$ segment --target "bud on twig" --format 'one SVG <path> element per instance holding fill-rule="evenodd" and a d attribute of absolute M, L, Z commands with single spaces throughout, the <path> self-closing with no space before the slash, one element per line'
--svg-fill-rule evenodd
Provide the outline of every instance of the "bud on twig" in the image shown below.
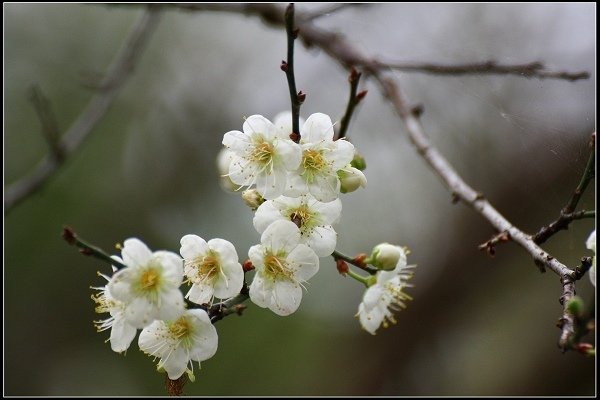
<path fill-rule="evenodd" d="M 301 91 L 299 91 L 297 95 L 297 97 L 298 101 L 302 104 L 305 100 L 306 98 L 306 94 Z"/>
<path fill-rule="evenodd" d="M 287 72 L 288 70 L 288 63 L 286 61 L 282 61 L 280 65 L 280 69 L 284 72 Z"/>

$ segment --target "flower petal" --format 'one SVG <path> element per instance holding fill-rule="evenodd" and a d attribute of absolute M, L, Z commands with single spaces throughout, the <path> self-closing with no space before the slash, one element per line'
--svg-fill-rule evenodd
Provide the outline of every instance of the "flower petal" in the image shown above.
<path fill-rule="evenodd" d="M 331 225 L 338 222 L 341 214 L 342 208 L 341 199 L 337 198 L 333 201 L 327 202 L 327 203 L 315 201 L 309 202 L 309 206 L 317 212 L 318 212 L 320 225 Z"/>
<path fill-rule="evenodd" d="M 282 251 L 288 253 L 296 247 L 300 239 L 300 232 L 298 227 L 293 222 L 286 220 L 280 220 L 272 223 L 263 233 L 261 237 L 261 244 L 275 252 Z"/>
<path fill-rule="evenodd" d="M 352 161 L 354 157 L 355 149 L 353 144 L 343 138 L 334 142 L 334 146 L 331 152 L 325 154 L 325 158 L 331 162 L 332 169 L 336 171 L 343 168 Z"/>
<path fill-rule="evenodd" d="M 250 136 L 260 135 L 267 139 L 273 139 L 276 134 L 276 130 L 274 125 L 266 118 L 261 115 L 252 115 L 246 119 L 243 125 L 243 132 Z"/>
<path fill-rule="evenodd" d="M 302 289 L 298 283 L 286 280 L 275 282 L 273 296 L 273 301 L 270 307 L 269 307 L 272 311 L 281 316 L 286 316 L 291 314 L 297 310 L 300 304 L 302 297 Z"/>
<path fill-rule="evenodd" d="M 256 190 L 266 199 L 273 199 L 282 195 L 285 189 L 287 178 L 287 172 L 284 170 L 275 168 L 269 173 L 264 172 L 256 176 Z"/>
<path fill-rule="evenodd" d="M 294 279 L 301 281 L 306 281 L 316 274 L 319 269 L 319 259 L 313 250 L 304 244 L 299 244 L 288 254 L 287 260 L 289 263 L 289 267 L 294 270 Z"/>
<path fill-rule="evenodd" d="M 155 319 L 155 309 L 154 305 L 144 298 L 137 297 L 125 305 L 124 316 L 128 323 L 138 329 L 144 328 L 152 323 Z"/>
<path fill-rule="evenodd" d="M 188 292 L 185 297 L 191 301 L 197 304 L 202 304 L 209 303 L 214 294 L 214 289 L 212 285 L 205 284 L 201 283 L 194 283 Z"/>
<path fill-rule="evenodd" d="M 183 347 L 177 347 L 166 357 L 161 358 L 162 367 L 164 368 L 168 375 L 169 379 L 175 380 L 181 377 L 187 368 L 189 360 L 187 352 Z"/>
<path fill-rule="evenodd" d="M 255 228 L 259 233 L 263 233 L 269 225 L 275 221 L 280 220 L 285 220 L 285 218 L 282 214 L 280 209 L 276 205 L 275 200 L 269 200 L 260 205 L 256 211 L 253 219 L 253 223 Z M 277 198 L 280 199 L 281 197 Z"/>
<path fill-rule="evenodd" d="M 170 321 L 176 319 L 185 309 L 185 305 L 184 301 L 183 296 L 178 287 L 176 289 L 165 291 L 160 294 L 159 307 L 158 312 L 156 318 L 161 320 Z"/>
<path fill-rule="evenodd" d="M 312 184 L 309 185 L 309 189 L 311 194 L 318 200 L 322 202 L 329 202 L 335 200 L 338 196 L 339 192 L 340 184 L 339 180 L 336 174 L 326 174 L 324 175 L 316 175 Z"/>
<path fill-rule="evenodd" d="M 322 141 L 332 141 L 334 136 L 333 125 L 330 117 L 322 113 L 317 113 L 310 115 L 302 127 L 301 132 L 301 143 L 316 143 Z"/>
<path fill-rule="evenodd" d="M 318 226 L 313 228 L 309 236 L 305 239 L 305 243 L 320 257 L 325 257 L 331 255 L 335 249 L 337 241 L 337 233 L 330 224 L 325 226 Z"/>
<path fill-rule="evenodd" d="M 180 241 L 181 245 L 180 253 L 183 258 L 188 259 L 192 259 L 199 256 L 207 253 L 209 249 L 206 241 L 200 237 L 192 234 L 189 234 L 182 237 Z"/>
<path fill-rule="evenodd" d="M 162 266 L 162 274 L 161 278 L 165 283 L 167 282 L 174 287 L 178 287 L 181 285 L 183 278 L 183 261 L 181 257 L 173 252 L 165 251 L 158 251 L 153 254 L 152 260 L 154 260 Z"/>
<path fill-rule="evenodd" d="M 194 343 L 193 347 L 190 351 L 190 359 L 198 362 L 206 360 L 214 356 L 218 348 L 218 335 L 216 329 L 210 320 L 206 312 L 200 309 L 194 309 L 186 312 L 186 314 L 193 324 Z"/>
<path fill-rule="evenodd" d="M 272 301 L 272 290 L 273 290 L 271 281 L 265 279 L 263 275 L 258 271 L 257 271 L 251 284 L 249 288 L 249 295 L 252 302 L 258 306 L 262 308 L 266 308 L 270 306 Z"/>
<path fill-rule="evenodd" d="M 286 170 L 292 171 L 297 169 L 300 165 L 302 158 L 302 152 L 300 146 L 296 143 L 289 139 L 281 139 L 274 142 L 274 149 L 277 155 L 278 162 L 282 164 Z"/>
<path fill-rule="evenodd" d="M 115 318 L 112 327 L 111 331 L 110 338 L 111 349 L 116 352 L 122 352 L 127 350 L 135 337 L 137 332 L 136 328 L 128 323 L 127 322 L 124 317 L 119 318 Z"/>
<path fill-rule="evenodd" d="M 232 152 L 239 156 L 243 156 L 246 152 L 249 146 L 251 146 L 251 138 L 248 134 L 235 130 L 233 130 L 224 134 L 222 144 L 228 148 Z"/>
<path fill-rule="evenodd" d="M 145 266 L 152 255 L 151 250 L 140 240 L 136 238 L 131 238 L 124 241 L 122 252 L 122 257 L 125 265 L 129 267 L 136 267 Z"/>

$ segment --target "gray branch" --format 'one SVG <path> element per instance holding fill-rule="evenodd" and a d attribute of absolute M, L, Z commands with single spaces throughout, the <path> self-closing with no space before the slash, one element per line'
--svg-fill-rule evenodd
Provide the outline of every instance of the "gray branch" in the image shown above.
<path fill-rule="evenodd" d="M 123 84 L 131 75 L 142 51 L 159 20 L 159 8 L 151 6 L 144 13 L 135 26 L 105 76 L 97 88 L 98 92 L 91 98 L 87 105 L 65 133 L 60 141 L 51 144 L 51 150 L 41 161 L 33 171 L 7 187 L 4 194 L 4 210 L 6 215 L 15 206 L 41 188 L 52 177 L 68 158 L 72 154 L 77 150 L 93 131 L 94 128 L 110 107 Z M 42 124 L 43 133 L 49 125 L 48 113 L 44 113 L 40 110 L 49 109 L 48 104 L 41 108 L 36 104 L 36 108 Z M 41 104 L 37 95 L 36 98 L 37 104 Z M 45 137 L 48 138 L 48 133 L 44 133 Z M 53 150 L 54 148 L 60 150 L 60 152 Z"/>

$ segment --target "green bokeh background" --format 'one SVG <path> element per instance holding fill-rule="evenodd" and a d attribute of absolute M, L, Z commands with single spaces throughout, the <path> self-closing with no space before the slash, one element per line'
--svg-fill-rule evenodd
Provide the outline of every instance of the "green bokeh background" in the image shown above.
<path fill-rule="evenodd" d="M 139 237 L 152 248 L 179 251 L 179 238 L 188 233 L 231 240 L 242 258 L 259 239 L 251 224 L 251 213 L 237 195 L 220 189 L 215 163 L 223 133 L 241 127 L 244 115 L 261 114 L 269 118 L 289 107 L 287 85 L 278 65 L 285 56 L 285 32 L 264 26 L 257 18 L 208 12 L 189 13 L 166 11 L 135 71 L 89 139 L 44 188 L 4 215 L 4 394 L 9 395 L 164 395 L 164 379 L 134 343 L 125 356 L 113 353 L 104 341 L 109 333 L 96 333 L 91 321 L 97 319 L 89 287 L 103 284 L 95 271 L 110 272 L 105 264 L 82 256 L 59 238 L 63 224 L 69 224 L 84 238 L 108 250 L 129 237 Z M 284 318 L 250 304 L 243 317 L 232 316 L 218 323 L 219 351 L 185 388 L 188 395 L 595 395 L 595 362 L 576 353 L 563 354 L 557 349 L 560 284 L 554 273 L 540 274 L 529 256 L 513 243 L 500 246 L 494 259 L 476 249 L 495 232 L 487 223 L 462 204 L 453 205 L 449 194 L 412 148 L 398 120 L 371 80 L 363 83 L 369 94 L 355 116 L 348 135 L 367 160 L 368 188 L 344 196 L 337 248 L 346 253 L 366 252 L 383 240 L 411 248 L 409 262 L 418 264 L 410 293 L 415 299 L 397 318 L 399 323 L 372 336 L 361 330 L 354 315 L 364 290 L 355 282 L 339 276 L 331 259 L 321 259 L 321 271 L 309 282 L 299 312 Z M 423 122 L 434 143 L 472 186 L 486 195 L 507 218 L 529 233 L 555 218 L 579 179 L 588 155 L 586 143 L 595 126 L 595 4 L 400 4 L 354 7 L 318 18 L 318 25 L 346 34 L 360 50 L 395 61 L 426 61 L 456 63 L 494 59 L 505 64 L 542 60 L 552 69 L 591 72 L 591 78 L 583 81 L 539 80 L 513 76 L 444 77 L 394 72 L 410 101 L 424 104 Z M 93 93 L 84 85 L 105 71 L 142 10 L 135 6 L 4 4 L 4 187 L 28 173 L 47 151 L 33 107 L 27 99 L 27 88 L 38 83 L 50 101 L 63 132 L 77 116 Z M 297 87 L 308 94 L 301 115 L 324 112 L 339 120 L 348 94 L 346 72 L 320 51 L 297 46 Z M 588 254 L 584 242 L 594 227 L 594 220 L 583 220 L 553 238 L 543 247 L 571 267 Z M 595 302 L 594 289 L 586 277 L 576 288 L 589 306 Z M 595 209 L 593 186 L 580 202 L 581 209 Z M 298 4 L 298 10 L 319 9 L 319 4 Z"/>

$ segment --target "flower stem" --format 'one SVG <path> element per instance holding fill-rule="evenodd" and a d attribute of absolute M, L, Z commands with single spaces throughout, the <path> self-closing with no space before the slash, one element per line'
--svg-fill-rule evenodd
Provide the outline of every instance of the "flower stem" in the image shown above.
<path fill-rule="evenodd" d="M 331 255 L 334 259 L 335 260 L 341 259 L 348 263 L 353 265 L 367 272 L 372 275 L 376 274 L 377 270 L 377 269 L 368 266 L 363 264 L 363 265 L 357 263 L 355 259 L 340 252 L 336 250 Z"/>
<path fill-rule="evenodd" d="M 284 15 L 287 37 L 287 61 L 282 63 L 281 68 L 286 74 L 291 100 L 292 122 L 293 135 L 292 138 L 298 144 L 300 140 L 299 117 L 301 104 L 306 95 L 301 92 L 297 92 L 295 80 L 294 67 L 294 42 L 298 35 L 298 30 L 294 28 L 294 4 L 290 3 L 287 7 Z"/>
<path fill-rule="evenodd" d="M 118 269 L 121 269 L 127 266 L 113 258 L 107 253 L 103 250 L 96 246 L 90 244 L 80 239 L 73 230 L 69 227 L 65 226 L 63 229 L 62 237 L 68 244 L 73 245 L 79 248 L 81 254 L 91 256 L 106 262 L 114 266 Z"/>
<path fill-rule="evenodd" d="M 347 275 L 356 280 L 359 282 L 363 283 L 367 289 L 369 286 L 369 278 L 372 276 L 365 277 L 358 274 L 349 269 L 346 273 Z"/>

